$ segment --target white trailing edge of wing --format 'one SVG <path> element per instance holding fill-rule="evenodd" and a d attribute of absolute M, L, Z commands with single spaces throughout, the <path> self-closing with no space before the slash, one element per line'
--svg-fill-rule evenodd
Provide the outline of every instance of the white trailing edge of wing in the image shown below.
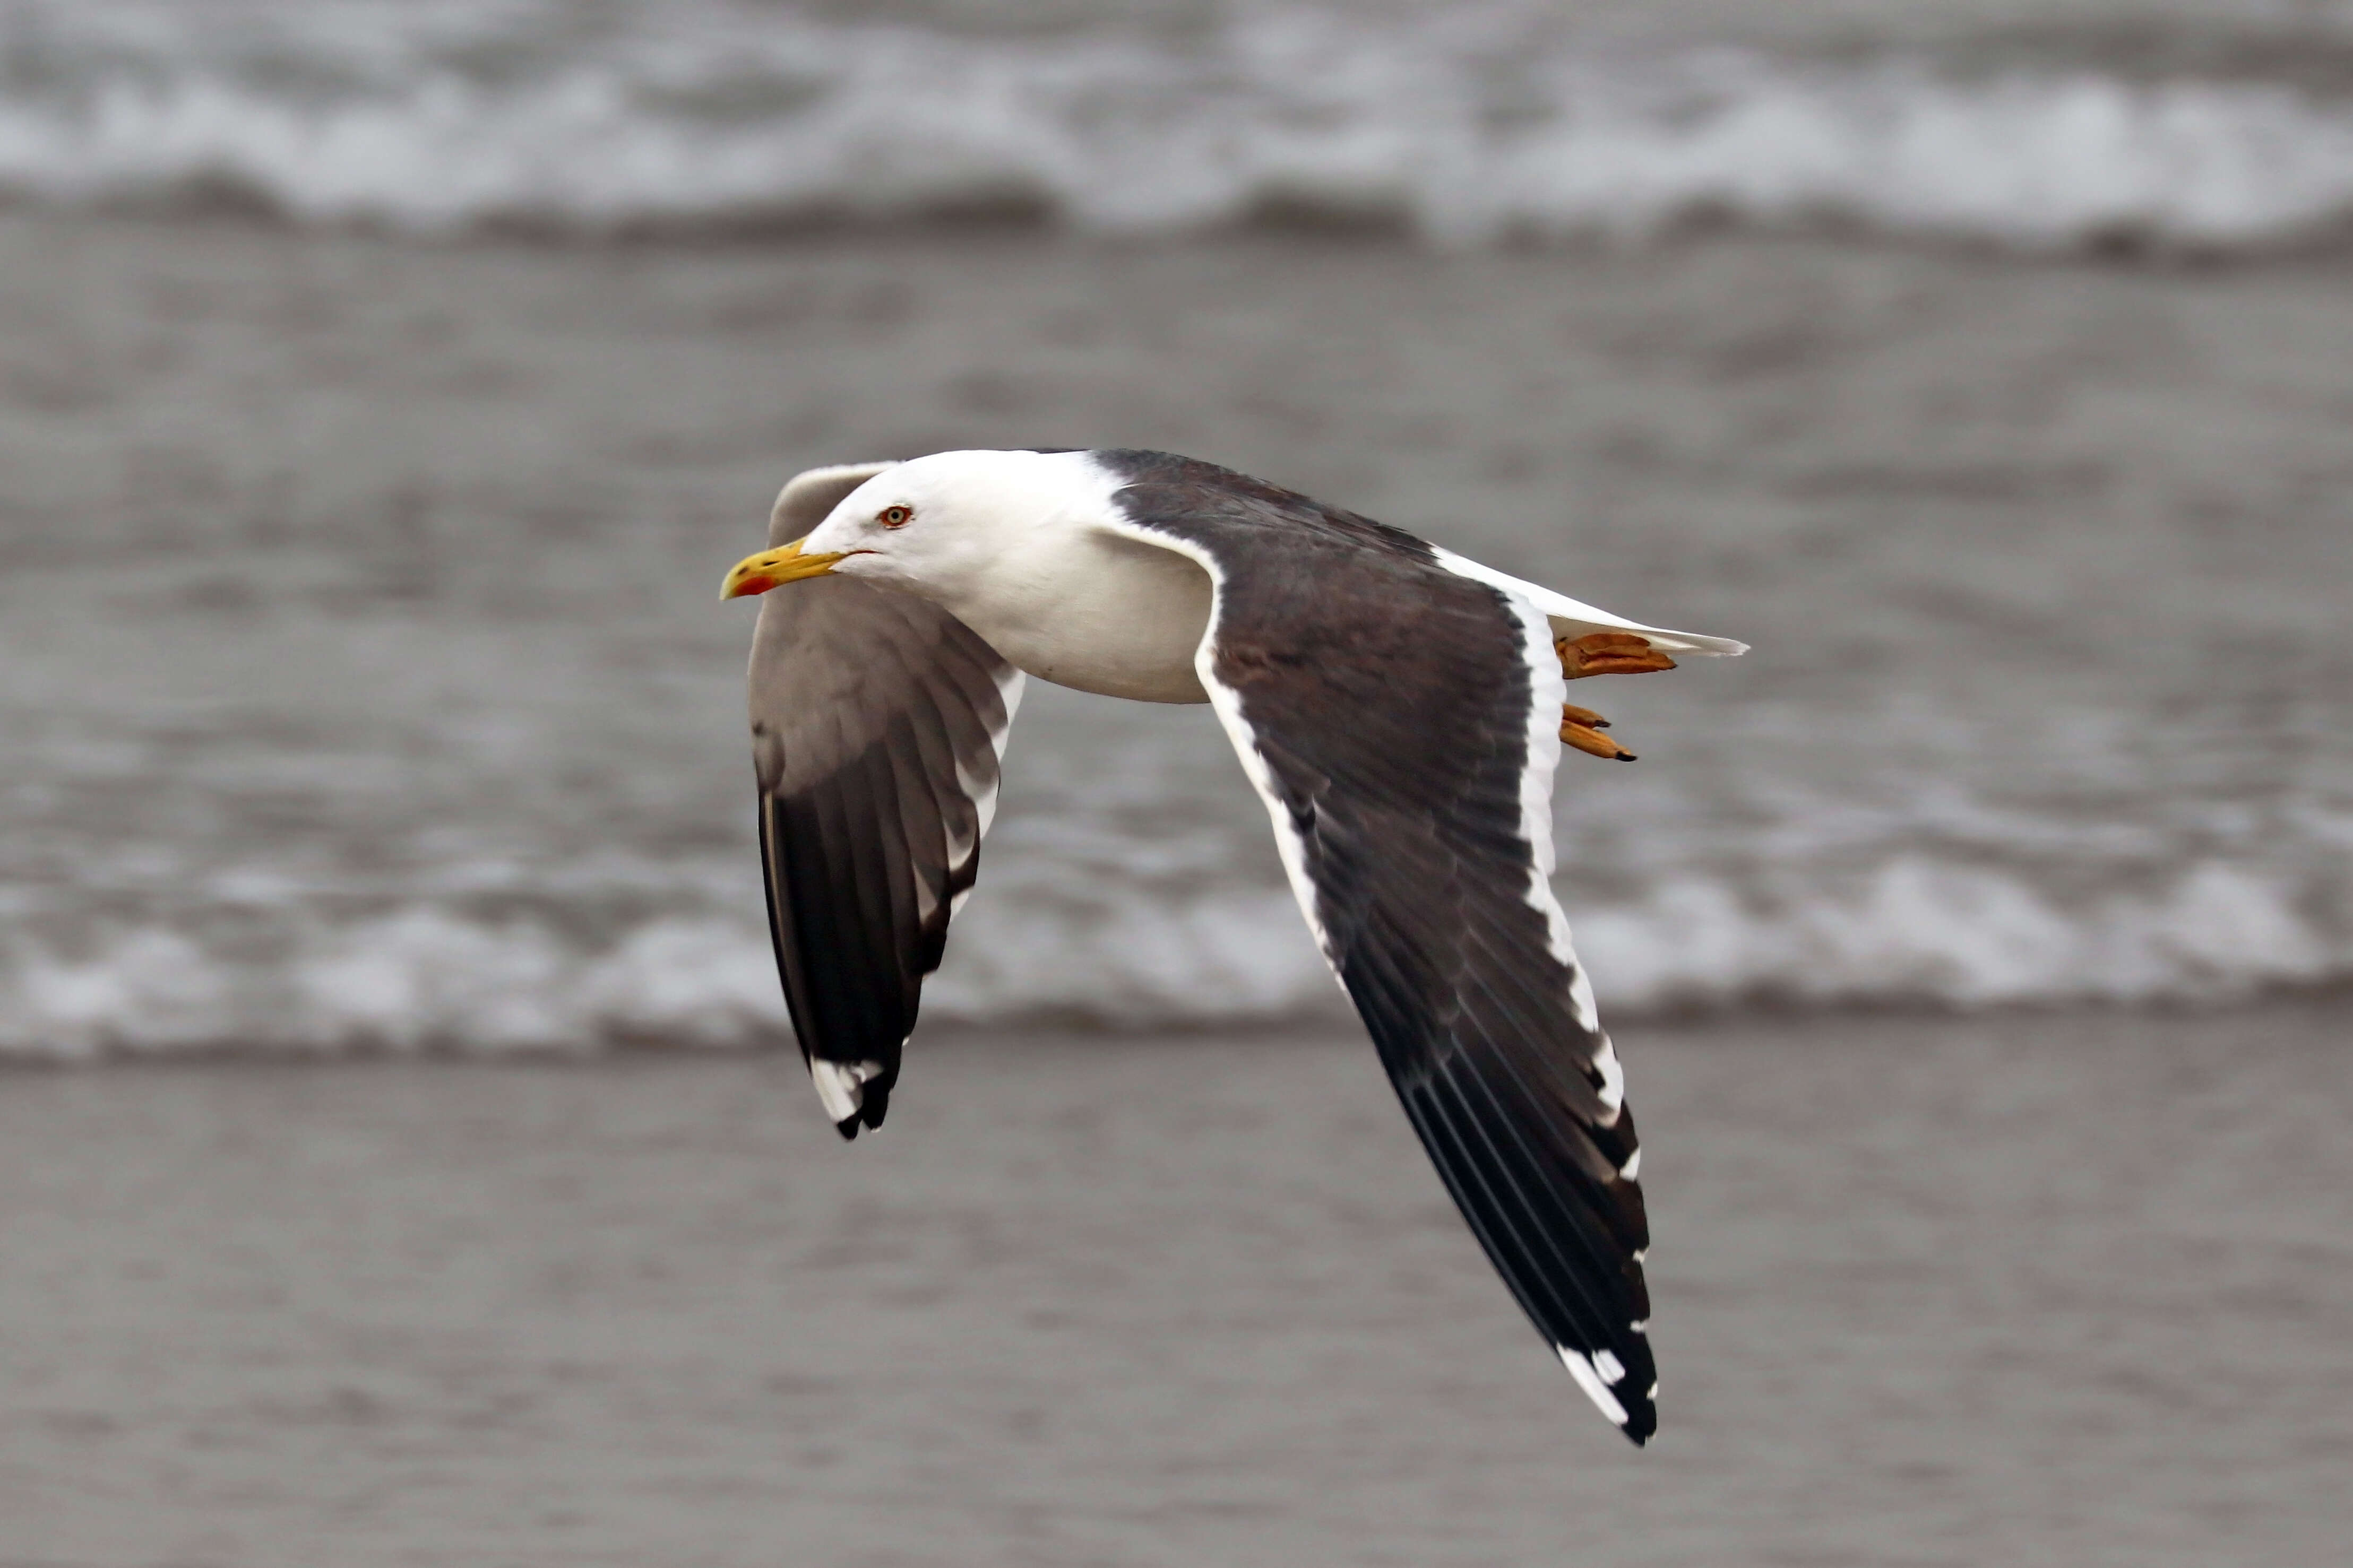
<path fill-rule="evenodd" d="M 1571 598 L 1546 587 L 1521 580 L 1441 547 L 1434 547 L 1439 562 L 1457 574 L 1486 583 L 1534 605 L 1546 618 L 1554 636 L 1578 637 L 1598 631 L 1617 630 L 1638 632 L 1663 651 L 1715 657 L 1737 657 L 1749 651 L 1749 646 L 1736 640 L 1642 625 Z"/>

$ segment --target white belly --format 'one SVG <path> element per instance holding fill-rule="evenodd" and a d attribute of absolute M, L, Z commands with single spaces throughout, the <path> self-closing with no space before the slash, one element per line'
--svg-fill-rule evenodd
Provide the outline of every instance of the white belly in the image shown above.
<path fill-rule="evenodd" d="M 1052 538 L 1050 547 L 1006 558 L 990 574 L 987 591 L 947 606 L 1010 662 L 1032 676 L 1081 690 L 1132 700 L 1179 703 L 1208 701 L 1193 664 L 1212 610 L 1212 586 L 1206 572 L 1182 554 L 1089 528 Z"/>

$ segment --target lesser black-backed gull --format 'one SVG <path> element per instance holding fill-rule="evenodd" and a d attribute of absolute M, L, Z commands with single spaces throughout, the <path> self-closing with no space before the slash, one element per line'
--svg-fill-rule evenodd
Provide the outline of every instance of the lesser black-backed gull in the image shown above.
<path fill-rule="evenodd" d="M 804 584 L 763 605 L 751 662 L 751 705 L 771 928 L 790 1015 L 824 1108 L 845 1137 L 882 1123 L 926 976 L 940 962 L 949 920 L 971 888 L 1025 674 L 1110 697 L 1212 704 L 1268 808 L 1283 866 L 1315 942 L 1361 1016 L 1442 1182 L 1523 1307 L 1591 1400 L 1639 1444 L 1656 1428 L 1639 1147 L 1619 1064 L 1551 887 L 1550 794 L 1559 740 L 1600 756 L 1625 757 L 1593 713 L 1563 701 L 1566 678 L 1672 668 L 1672 653 L 1739 654 L 1743 644 L 1639 625 L 1485 567 L 1400 531 L 1208 463 L 1152 451 L 970 451 L 808 471 L 786 484 L 772 513 L 770 545 L 727 574 L 723 598 Z"/>

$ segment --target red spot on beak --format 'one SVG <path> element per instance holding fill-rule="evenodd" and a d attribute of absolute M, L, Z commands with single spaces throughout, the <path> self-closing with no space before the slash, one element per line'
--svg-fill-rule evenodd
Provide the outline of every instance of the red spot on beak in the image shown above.
<path fill-rule="evenodd" d="M 754 576 L 744 580 L 737 584 L 733 592 L 735 596 L 749 596 L 764 594 L 777 585 L 772 578 Z"/>

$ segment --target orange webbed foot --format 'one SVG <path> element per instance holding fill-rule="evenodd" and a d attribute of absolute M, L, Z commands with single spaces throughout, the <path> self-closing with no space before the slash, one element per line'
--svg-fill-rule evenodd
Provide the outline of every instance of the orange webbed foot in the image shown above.
<path fill-rule="evenodd" d="M 1655 672 L 1676 668 L 1675 660 L 1652 647 L 1646 638 L 1635 634 L 1621 632 L 1599 632 L 1574 638 L 1556 638 L 1555 647 L 1567 680 L 1602 675 Z"/>
<path fill-rule="evenodd" d="M 1601 731 L 1599 716 L 1581 708 L 1564 704 L 1564 718 L 1558 732 L 1561 742 L 1585 752 L 1609 760 L 1635 761 L 1637 757 Z"/>

